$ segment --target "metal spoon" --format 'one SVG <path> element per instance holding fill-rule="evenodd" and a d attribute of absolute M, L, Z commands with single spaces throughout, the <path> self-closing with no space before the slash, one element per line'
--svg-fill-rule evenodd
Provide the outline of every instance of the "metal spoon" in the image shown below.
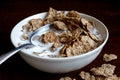
<path fill-rule="evenodd" d="M 35 35 L 39 34 L 43 34 L 44 32 L 48 31 L 52 28 L 52 24 L 48 24 L 38 29 L 31 34 L 29 38 L 29 43 L 24 44 L 20 46 L 9 52 L 0 56 L 0 64 L 1 64 L 7 60 L 9 58 L 21 50 L 27 47 L 34 46 L 35 46 L 39 45 L 35 43 L 32 39 Z"/>

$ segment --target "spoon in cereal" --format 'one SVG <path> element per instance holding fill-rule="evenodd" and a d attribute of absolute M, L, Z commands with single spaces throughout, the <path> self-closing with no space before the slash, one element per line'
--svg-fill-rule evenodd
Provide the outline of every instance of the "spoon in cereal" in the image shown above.
<path fill-rule="evenodd" d="M 33 46 L 37 46 L 40 44 L 36 42 L 33 40 L 34 37 L 39 34 L 40 35 L 44 34 L 48 31 L 53 27 L 52 24 L 48 24 L 38 29 L 31 34 L 29 38 L 29 43 L 24 44 L 20 46 L 9 52 L 0 56 L 0 64 L 2 64 L 4 62 L 9 58 L 21 50 L 26 48 L 29 47 Z"/>

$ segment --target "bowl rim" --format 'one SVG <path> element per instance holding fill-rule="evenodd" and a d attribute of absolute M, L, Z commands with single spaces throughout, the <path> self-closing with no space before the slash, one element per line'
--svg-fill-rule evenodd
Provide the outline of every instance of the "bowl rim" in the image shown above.
<path fill-rule="evenodd" d="M 102 24 L 105 29 L 106 33 L 106 36 L 103 42 L 101 43 L 103 44 L 101 44 L 96 48 L 92 50 L 82 54 L 74 56 L 68 57 L 58 57 L 60 58 L 56 57 L 52 58 L 53 57 L 41 57 L 34 55 L 29 54 L 24 52 L 25 51 L 20 51 L 20 53 L 25 54 L 25 55 L 39 59 L 53 60 L 51 61 L 56 60 L 67 60 L 74 59 L 87 56 L 91 54 L 94 54 L 92 53 L 100 49 L 101 48 L 103 48 L 107 41 L 109 37 L 109 32 L 107 28 L 103 22 L 102 22 L 98 19 L 90 15 L 83 13 L 79 12 L 80 16 L 81 14 L 92 18 L 93 19 L 94 19 L 101 24 Z M 18 24 L 26 19 L 27 19 L 33 16 L 42 14 L 42 13 L 45 14 L 43 13 L 47 14 L 47 12 L 42 12 L 40 13 L 38 13 L 27 17 L 18 22 L 13 28 L 11 32 L 10 37 L 11 41 L 14 46 L 15 47 L 16 47 L 14 42 L 13 39 L 12 35 L 15 28 L 15 26 L 16 28 Z M 68 12 L 67 10 L 66 12 Z M 21 26 L 22 28 L 22 25 Z"/>

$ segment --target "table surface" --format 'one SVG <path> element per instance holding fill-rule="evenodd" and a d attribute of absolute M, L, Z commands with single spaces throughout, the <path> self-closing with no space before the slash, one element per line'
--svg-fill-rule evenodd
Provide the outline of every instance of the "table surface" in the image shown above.
<path fill-rule="evenodd" d="M 0 80 L 58 80 L 62 77 L 67 76 L 69 76 L 78 80 L 80 80 L 79 76 L 78 75 L 82 70 L 87 71 L 88 71 L 93 67 L 101 66 L 101 64 L 106 63 L 102 60 L 103 54 L 107 53 L 110 54 L 112 53 L 117 55 L 118 57 L 118 59 L 110 62 L 110 64 L 116 65 L 115 75 L 116 73 L 120 78 L 120 47 L 119 49 L 120 43 L 120 6 L 119 2 L 109 1 L 110 0 L 103 1 L 105 0 L 92 1 L 86 0 L 82 1 L 78 0 L 32 0 L 0 0 L 0 38 L 1 36 L 0 43 L 0 55 L 10 51 L 10 50 L 14 49 L 14 47 L 11 42 L 10 39 L 10 34 L 12 29 L 18 22 L 27 17 L 38 13 L 48 11 L 49 7 L 52 7 L 58 10 L 75 10 L 82 13 L 88 14 L 97 18 L 103 22 L 107 27 L 109 31 L 110 35 L 107 43 L 98 57 L 91 63 L 85 67 L 81 69 L 71 72 L 63 74 L 53 74 L 42 72 L 33 68 L 26 63 L 24 61 L 20 56 L 21 55 L 17 54 L 11 57 L 11 58 L 1 65 L 0 66 Z"/>

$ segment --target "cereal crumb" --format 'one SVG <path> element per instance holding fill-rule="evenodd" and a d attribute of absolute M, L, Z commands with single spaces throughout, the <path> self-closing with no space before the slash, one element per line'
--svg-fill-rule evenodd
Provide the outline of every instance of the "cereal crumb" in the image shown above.
<path fill-rule="evenodd" d="M 49 31 L 51 32 L 47 32 L 47 33 L 42 35 L 42 42 L 46 43 L 50 42 L 50 43 L 56 40 L 57 37 L 53 31 Z"/>
<path fill-rule="evenodd" d="M 120 80 L 120 77 L 115 76 L 117 75 L 113 75 L 104 79 L 107 80 Z"/>
<path fill-rule="evenodd" d="M 22 37 L 24 40 L 28 40 L 28 36 L 25 34 L 23 34 Z"/>
<path fill-rule="evenodd" d="M 112 76 L 116 67 L 116 66 L 109 64 L 103 64 L 101 67 L 93 68 L 89 71 L 92 71 L 94 75 L 99 75 L 107 77 Z"/>
<path fill-rule="evenodd" d="M 82 79 L 83 80 L 120 80 L 120 76 L 119 78 L 117 75 L 112 75 L 107 77 L 98 75 L 91 75 L 89 72 L 81 71 L 79 75 Z"/>
<path fill-rule="evenodd" d="M 56 27 L 58 29 L 63 30 L 67 30 L 67 27 L 65 23 L 60 21 L 54 21 L 53 23 L 55 28 Z"/>
<path fill-rule="evenodd" d="M 73 79 L 67 76 L 65 77 L 63 77 L 58 80 L 75 80 L 77 79 Z"/>
<path fill-rule="evenodd" d="M 33 19 L 28 22 L 32 25 L 32 30 L 34 31 L 44 25 L 43 22 L 43 20 L 39 18 L 40 19 Z"/>
<path fill-rule="evenodd" d="M 117 56 L 114 54 L 104 54 L 103 59 L 106 63 L 107 62 L 117 59 Z"/>
<path fill-rule="evenodd" d="M 54 9 L 50 7 L 46 17 L 44 23 L 45 24 L 51 23 L 51 22 L 55 21 L 57 13 L 57 10 Z"/>
<path fill-rule="evenodd" d="M 115 74 L 114 73 L 116 66 L 109 64 L 102 64 L 101 67 L 98 67 L 90 69 L 90 70 L 92 73 L 91 74 L 88 72 L 82 71 L 79 73 L 79 77 L 80 76 L 82 80 L 120 80 L 120 77 L 119 77 Z M 115 54 L 106 54 L 102 57 L 106 58 L 107 56 L 107 61 L 110 61 L 118 58 L 117 57 Z"/>
<path fill-rule="evenodd" d="M 92 74 L 91 76 L 90 73 L 83 71 L 81 71 L 79 75 L 83 80 L 95 80 L 95 78 Z"/>

